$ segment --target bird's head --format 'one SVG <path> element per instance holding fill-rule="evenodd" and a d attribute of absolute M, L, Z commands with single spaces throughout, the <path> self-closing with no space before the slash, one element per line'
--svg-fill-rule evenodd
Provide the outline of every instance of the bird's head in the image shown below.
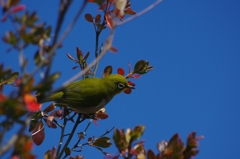
<path fill-rule="evenodd" d="M 121 92 L 127 88 L 135 89 L 134 87 L 128 84 L 128 82 L 124 76 L 117 74 L 111 74 L 103 78 L 109 83 L 110 86 L 111 84 L 111 87 L 115 94 L 117 94 Z"/>

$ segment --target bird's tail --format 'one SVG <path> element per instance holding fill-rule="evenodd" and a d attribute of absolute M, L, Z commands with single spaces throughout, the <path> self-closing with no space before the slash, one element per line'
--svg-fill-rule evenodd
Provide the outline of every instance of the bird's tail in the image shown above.
<path fill-rule="evenodd" d="M 35 95 L 37 103 L 43 103 L 51 101 L 51 99 L 44 95 L 39 93 L 38 93 Z"/>

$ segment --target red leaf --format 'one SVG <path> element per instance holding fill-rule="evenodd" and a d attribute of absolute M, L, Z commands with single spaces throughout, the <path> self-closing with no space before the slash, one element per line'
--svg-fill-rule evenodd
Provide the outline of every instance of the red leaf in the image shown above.
<path fill-rule="evenodd" d="M 3 22 L 5 22 L 7 19 L 8 15 L 4 16 L 3 16 L 1 20 Z"/>
<path fill-rule="evenodd" d="M 44 128 L 43 122 L 41 121 L 39 121 L 36 125 L 33 131 L 32 132 L 32 139 L 35 144 L 39 146 L 43 141 L 45 137 Z"/>
<path fill-rule="evenodd" d="M 19 156 L 15 155 L 10 158 L 12 159 L 20 159 Z"/>
<path fill-rule="evenodd" d="M 74 58 L 69 54 L 68 53 L 66 54 L 70 60 L 76 61 L 75 58 Z"/>
<path fill-rule="evenodd" d="M 19 5 L 17 6 L 12 8 L 12 11 L 11 9 L 10 14 L 13 13 L 15 13 L 25 9 L 27 7 L 24 5 Z"/>
<path fill-rule="evenodd" d="M 81 50 L 77 47 L 76 50 L 77 57 L 80 62 L 83 58 L 83 54 Z"/>
<path fill-rule="evenodd" d="M 108 114 L 104 112 L 100 112 L 96 113 L 96 118 L 99 119 L 104 119 L 108 118 Z"/>
<path fill-rule="evenodd" d="M 41 108 L 41 104 L 37 103 L 34 97 L 29 94 L 25 94 L 23 98 L 24 98 L 24 101 L 27 107 L 30 112 L 35 112 L 40 110 Z"/>
<path fill-rule="evenodd" d="M 86 62 L 86 60 L 90 54 L 90 52 L 86 52 L 88 53 L 84 56 L 83 60 L 85 60 Z"/>
<path fill-rule="evenodd" d="M 147 154 L 147 158 L 150 159 L 156 159 L 156 157 L 153 151 L 151 150 L 152 149 L 148 150 Z"/>
<path fill-rule="evenodd" d="M 92 23 L 93 22 L 93 18 L 91 14 L 85 14 L 85 18 L 87 21 Z"/>
<path fill-rule="evenodd" d="M 56 107 L 54 103 L 51 104 L 47 107 L 45 108 L 43 112 L 47 113 L 53 111 Z"/>
<path fill-rule="evenodd" d="M 92 137 L 89 137 L 88 140 L 88 142 L 91 142 L 92 141 Z"/>
<path fill-rule="evenodd" d="M 118 159 L 119 157 L 119 155 L 118 155 L 113 158 L 114 159 Z"/>
<path fill-rule="evenodd" d="M 71 68 L 73 69 L 71 70 L 74 70 L 80 66 L 75 66 Z"/>
<path fill-rule="evenodd" d="M 54 120 L 54 116 L 49 115 L 45 121 L 46 121 L 47 125 L 47 126 L 51 128 L 51 127 L 55 127 L 52 125 L 54 125 L 53 120 Z"/>
<path fill-rule="evenodd" d="M 97 120 L 95 119 L 93 120 L 95 125 L 98 126 Z"/>
<path fill-rule="evenodd" d="M 62 110 L 59 110 L 52 112 L 50 115 L 60 119 L 63 118 L 64 114 L 64 111 Z"/>
<path fill-rule="evenodd" d="M 44 159 L 55 159 L 56 157 L 56 147 L 55 146 L 51 149 L 53 150 L 48 150 L 44 155 Z"/>
<path fill-rule="evenodd" d="M 129 94 L 131 93 L 132 89 L 130 88 L 126 88 L 124 91 L 124 93 Z"/>
<path fill-rule="evenodd" d="M 110 29 L 113 29 L 113 20 L 111 15 L 109 14 L 111 13 L 106 13 L 105 16 L 107 22 L 107 26 L 108 25 Z"/>
<path fill-rule="evenodd" d="M 118 74 L 122 75 L 123 77 L 124 75 L 124 70 L 122 68 L 118 68 L 117 70 Z"/>
<path fill-rule="evenodd" d="M 133 82 L 129 81 L 128 80 L 128 84 L 134 87 L 135 85 Z"/>
<path fill-rule="evenodd" d="M 99 7 L 99 11 L 101 11 L 111 6 L 111 4 L 109 3 L 107 4 L 103 4 Z"/>
<path fill-rule="evenodd" d="M 130 8 L 127 8 L 125 11 L 126 14 L 135 15 L 137 13 Z"/>
<path fill-rule="evenodd" d="M 101 19 L 101 15 L 99 14 L 97 14 L 95 18 L 95 23 L 100 23 Z"/>
<path fill-rule="evenodd" d="M 119 51 L 114 47 L 112 46 L 110 49 L 111 52 L 117 53 Z"/>
<path fill-rule="evenodd" d="M 131 77 L 134 78 L 140 78 L 142 76 L 138 74 L 132 74 Z"/>
<path fill-rule="evenodd" d="M 28 140 L 25 144 L 23 148 L 23 152 L 28 152 L 32 150 L 33 146 L 33 142 L 30 140 Z"/>
<path fill-rule="evenodd" d="M 5 101 L 5 97 L 1 92 L 0 94 L 0 102 L 4 102 Z"/>
<path fill-rule="evenodd" d="M 112 74 L 112 66 L 110 65 L 108 66 L 106 66 L 104 70 L 103 77 L 103 78 L 111 74 Z"/>

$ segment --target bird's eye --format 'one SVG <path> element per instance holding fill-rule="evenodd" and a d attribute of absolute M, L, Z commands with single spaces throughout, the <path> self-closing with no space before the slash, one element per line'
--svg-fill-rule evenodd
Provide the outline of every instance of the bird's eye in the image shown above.
<path fill-rule="evenodd" d="M 121 89 L 125 88 L 125 85 L 121 83 L 118 83 L 118 88 Z"/>

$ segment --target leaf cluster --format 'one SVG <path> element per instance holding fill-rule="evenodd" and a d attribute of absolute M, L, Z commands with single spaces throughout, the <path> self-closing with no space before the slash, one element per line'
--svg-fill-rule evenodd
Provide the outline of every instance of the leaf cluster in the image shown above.
<path fill-rule="evenodd" d="M 42 110 L 42 105 L 36 102 L 36 96 L 45 95 L 52 91 L 52 85 L 60 76 L 60 72 L 50 72 L 53 57 L 56 53 L 56 49 L 60 48 L 62 42 L 57 43 L 59 31 L 62 25 L 62 21 L 72 1 L 60 1 L 60 10 L 54 39 L 52 44 L 48 44 L 48 39 L 51 38 L 52 27 L 43 22 L 39 23 L 39 17 L 36 12 L 25 11 L 26 6 L 20 4 L 20 0 L 7 0 L 2 2 L 3 22 L 8 20 L 12 22 L 14 30 L 6 31 L 2 39 L 6 44 L 10 45 L 8 52 L 12 50 L 17 51 L 20 64 L 21 71 L 15 72 L 10 69 L 4 69 L 3 64 L 0 65 L 0 114 L 1 118 L 0 125 L 0 156 L 11 150 L 11 158 L 20 158 L 33 159 L 37 157 L 32 154 L 33 143 L 39 146 L 44 142 L 46 128 L 50 128 L 56 131 L 60 128 L 61 134 L 59 138 L 59 145 L 46 152 L 44 156 L 45 159 L 65 158 L 76 159 L 83 159 L 83 155 L 78 155 L 74 158 L 72 152 L 83 152 L 83 146 L 89 146 L 95 148 L 107 156 L 112 156 L 103 149 L 112 146 L 111 138 L 105 135 L 111 132 L 113 128 L 99 136 L 93 136 L 89 137 L 85 140 L 87 130 L 93 121 L 97 126 L 97 121 L 107 119 L 108 115 L 105 110 L 100 110 L 94 114 L 78 114 L 72 110 L 65 106 L 56 107 L 54 102 Z M 76 58 L 67 53 L 67 57 L 78 65 L 71 68 L 75 71 L 78 67 L 82 71 L 87 70 L 81 77 L 85 78 L 95 77 L 101 55 L 108 51 L 117 52 L 119 50 L 111 45 L 112 40 L 108 40 L 99 48 L 99 37 L 102 31 L 108 27 L 113 31 L 115 29 L 116 23 L 123 20 L 127 14 L 132 15 L 137 14 L 131 7 L 130 0 L 117 1 L 111 0 L 88 0 L 88 2 L 98 3 L 100 13 L 95 16 L 89 13 L 85 14 L 85 19 L 93 25 L 96 36 L 94 56 L 97 62 L 92 66 L 88 61 L 91 52 L 83 53 L 79 47 L 76 47 Z M 202 137 L 196 137 L 194 132 L 189 135 L 186 147 L 177 134 L 172 137 L 169 142 L 160 142 L 158 145 L 159 154 L 155 154 L 152 150 L 145 151 L 144 140 L 139 140 L 142 136 L 145 128 L 142 124 L 133 129 L 121 130 L 117 129 L 114 131 L 113 140 L 119 152 L 117 156 L 112 157 L 115 159 L 122 157 L 126 159 L 134 158 L 165 159 L 173 158 L 180 159 L 186 159 L 195 156 L 198 152 L 198 145 L 197 141 Z M 133 70 L 129 62 L 128 74 L 124 78 L 131 79 L 141 78 L 140 76 L 147 73 L 153 69 L 147 60 L 140 60 L 135 63 Z M 33 60 L 26 58 L 23 50 L 31 45 L 36 47 L 36 49 Z M 16 124 L 20 127 L 5 146 L 3 144 L 4 138 L 9 131 L 13 129 Z M 86 120 L 90 121 L 84 130 L 75 134 L 78 125 Z M 29 61 L 33 61 L 36 67 L 32 73 L 25 71 Z M 109 65 L 104 69 L 102 77 L 112 74 L 113 67 Z M 6 96 L 3 91 L 6 85 L 11 85 L 12 92 Z M 43 74 L 40 81 L 36 81 L 35 75 L 40 68 Z M 78 139 L 72 147 L 68 147 L 72 139 L 72 136 L 78 134 Z M 68 132 L 65 128 L 68 123 L 73 123 L 72 129 Z M 124 76 L 124 69 L 118 68 L 117 73 Z M 132 89 L 127 89 L 123 92 L 130 94 Z M 135 86 L 134 82 L 128 81 L 128 85 Z M 28 128 L 31 136 L 24 131 Z M 83 4 L 83 9 L 85 4 L 86 0 Z"/>
<path fill-rule="evenodd" d="M 142 159 L 188 159 L 192 158 L 197 155 L 198 151 L 199 153 L 198 146 L 198 140 L 202 139 L 203 137 L 202 136 L 196 137 L 196 133 L 192 131 L 189 135 L 185 146 L 178 134 L 176 134 L 168 141 L 170 142 L 164 141 L 162 141 L 157 144 L 158 153 L 156 155 L 153 150 L 149 149 L 147 152 L 144 146 L 144 141 L 142 140 L 138 141 L 142 136 L 145 129 L 145 127 L 143 126 L 137 126 L 133 129 L 127 129 L 126 131 L 117 129 L 115 131 L 113 137 L 114 142 L 119 151 L 119 155 L 113 156 L 112 157 L 113 159 L 117 159 L 120 157 L 124 157 L 122 158 L 127 159 L 135 158 Z"/>

